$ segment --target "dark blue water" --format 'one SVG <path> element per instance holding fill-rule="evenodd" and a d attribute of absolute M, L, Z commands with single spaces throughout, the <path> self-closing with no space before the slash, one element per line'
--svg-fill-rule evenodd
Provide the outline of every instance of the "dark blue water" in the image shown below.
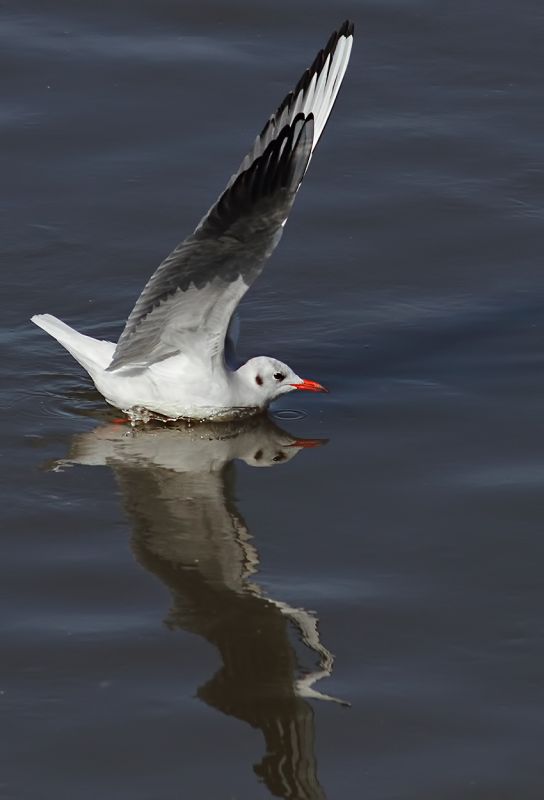
<path fill-rule="evenodd" d="M 275 3 L 78 2 L 0 4 L 1 255 L 3 267 L 0 384 L 2 654 L 0 665 L 2 800 L 232 798 L 431 800 L 537 800 L 543 795 L 544 673 L 544 488 L 543 67 L 544 10 L 538 1 L 452 3 L 417 0 Z M 273 354 L 331 389 L 330 395 L 286 397 L 269 421 L 223 430 L 152 429 L 133 432 L 112 424 L 110 413 L 74 360 L 27 320 L 32 313 L 49 312 L 96 336 L 115 338 L 150 272 L 210 206 L 268 116 L 344 17 L 354 19 L 357 38 L 345 84 L 301 191 L 280 248 L 243 304 L 242 354 Z M 305 449 L 300 439 L 330 440 Z"/>

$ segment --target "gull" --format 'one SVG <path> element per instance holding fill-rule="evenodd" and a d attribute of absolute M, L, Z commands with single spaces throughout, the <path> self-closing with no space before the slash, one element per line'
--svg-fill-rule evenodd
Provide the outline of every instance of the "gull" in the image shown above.
<path fill-rule="evenodd" d="M 269 356 L 253 357 L 235 370 L 230 357 L 237 341 L 238 320 L 235 308 L 262 270 L 265 262 L 278 244 L 294 200 L 334 104 L 348 64 L 353 41 L 353 24 L 347 20 L 333 35 L 267 123 L 219 198 L 192 233 L 170 253 L 151 276 L 130 314 L 117 344 L 83 335 L 50 314 L 34 315 L 32 321 L 52 336 L 82 365 L 108 403 L 126 413 L 132 420 L 157 418 L 200 420 L 226 420 L 264 411 L 273 400 L 290 391 L 327 392 L 319 383 L 299 377 L 289 366 Z"/>

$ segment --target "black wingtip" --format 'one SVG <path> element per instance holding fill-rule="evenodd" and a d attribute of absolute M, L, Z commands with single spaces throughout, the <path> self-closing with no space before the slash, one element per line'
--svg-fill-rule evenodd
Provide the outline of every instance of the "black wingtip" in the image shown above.
<path fill-rule="evenodd" d="M 298 95 L 300 91 L 306 91 L 314 75 L 320 73 L 327 59 L 335 50 L 340 38 L 353 36 L 354 30 L 354 23 L 347 18 L 342 24 L 337 31 L 333 31 L 325 47 L 319 51 L 311 65 L 306 69 L 296 85 L 286 96 L 279 106 L 276 111 L 266 122 L 259 136 L 263 137 L 266 131 L 271 124 L 280 117 L 285 108 L 291 105 L 291 104 Z"/>
<path fill-rule="evenodd" d="M 319 74 L 323 68 L 327 59 L 335 50 L 339 42 L 340 38 L 352 36 L 354 29 L 354 24 L 349 20 L 345 20 L 338 30 L 333 32 L 324 48 L 319 51 L 310 67 L 306 69 L 295 87 L 286 97 L 280 105 L 274 116 L 278 117 L 286 106 L 298 95 L 300 91 L 305 91 L 308 87 L 314 74 Z"/>
<path fill-rule="evenodd" d="M 342 24 L 338 30 L 338 36 L 353 36 L 354 32 L 354 24 L 352 20 L 346 19 Z"/>

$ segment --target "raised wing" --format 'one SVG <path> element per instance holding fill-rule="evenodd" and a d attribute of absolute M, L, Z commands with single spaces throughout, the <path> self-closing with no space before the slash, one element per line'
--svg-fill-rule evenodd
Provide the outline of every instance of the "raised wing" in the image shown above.
<path fill-rule="evenodd" d="M 118 343 L 108 370 L 129 366 L 138 370 L 183 351 L 203 360 L 222 358 L 225 337 L 231 317 L 240 299 L 262 270 L 264 263 L 278 243 L 285 223 L 315 147 L 331 111 L 348 64 L 353 38 L 353 25 L 346 21 L 331 39 L 267 123 L 223 193 L 192 234 L 177 247 L 159 266 L 146 285 L 128 319 Z"/>

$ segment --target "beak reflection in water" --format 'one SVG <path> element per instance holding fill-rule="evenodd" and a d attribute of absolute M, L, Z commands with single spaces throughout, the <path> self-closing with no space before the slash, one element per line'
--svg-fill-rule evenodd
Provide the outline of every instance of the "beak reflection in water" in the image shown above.
<path fill-rule="evenodd" d="M 262 417 L 239 422 L 187 427 L 154 427 L 134 430 L 112 423 L 75 437 L 69 458 L 59 464 L 106 465 L 113 469 L 121 489 L 125 510 L 133 525 L 132 549 L 138 562 L 167 586 L 173 597 L 168 626 L 200 635 L 217 648 L 223 663 L 219 671 L 198 688 L 198 696 L 203 702 L 262 731 L 267 753 L 253 769 L 274 796 L 300 800 L 324 800 L 325 795 L 318 781 L 314 749 L 315 721 L 309 698 L 343 702 L 317 691 L 316 682 L 331 675 L 334 657 L 320 641 L 315 615 L 266 595 L 257 582 L 259 555 L 245 522 L 235 505 L 235 458 L 257 467 L 285 464 L 306 448 L 318 446 L 323 440 L 294 438 L 266 418 Z M 292 638 L 293 632 L 302 644 L 309 664 L 304 664 Z"/>

